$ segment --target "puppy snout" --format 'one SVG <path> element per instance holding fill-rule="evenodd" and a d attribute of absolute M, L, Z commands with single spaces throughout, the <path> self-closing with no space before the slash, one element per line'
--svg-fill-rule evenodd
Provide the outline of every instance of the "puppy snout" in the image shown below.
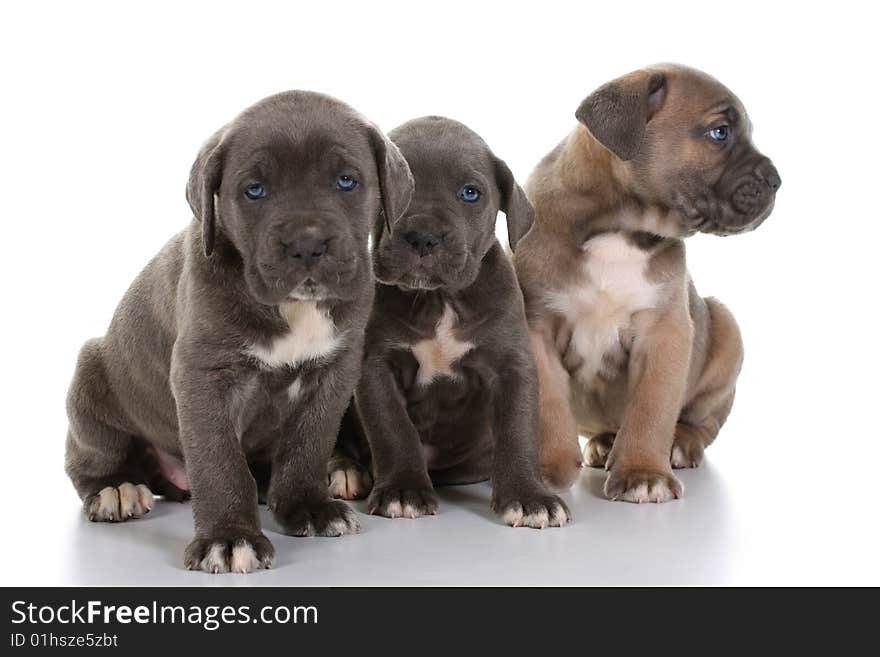
<path fill-rule="evenodd" d="M 731 202 L 735 209 L 742 214 L 749 216 L 757 212 L 763 205 L 765 201 L 765 192 L 761 188 L 759 183 L 749 181 L 739 186 L 732 195 Z"/>
<path fill-rule="evenodd" d="M 440 242 L 441 238 L 432 233 L 416 231 L 410 231 L 405 234 L 404 238 L 409 245 L 422 257 L 429 255 Z"/>
<path fill-rule="evenodd" d="M 781 185 L 781 178 L 776 168 L 769 159 L 764 159 L 758 166 L 756 169 L 756 174 L 764 181 L 771 191 L 775 193 Z"/>
<path fill-rule="evenodd" d="M 285 256 L 294 261 L 302 263 L 307 267 L 311 267 L 318 262 L 318 260 L 326 254 L 328 246 L 328 241 L 321 237 L 309 236 L 290 240 L 291 241 L 282 241 L 282 250 Z"/>

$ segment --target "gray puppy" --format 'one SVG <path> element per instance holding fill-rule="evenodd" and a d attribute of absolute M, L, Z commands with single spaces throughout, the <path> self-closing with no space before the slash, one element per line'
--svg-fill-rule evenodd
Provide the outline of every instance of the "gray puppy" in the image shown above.
<path fill-rule="evenodd" d="M 494 508 L 509 525 L 539 527 L 564 525 L 570 518 L 564 503 L 541 484 L 539 469 L 538 388 L 521 293 L 511 263 L 494 235 L 498 210 L 506 212 L 511 248 L 533 223 L 534 211 L 506 165 L 493 154 L 482 139 L 460 123 L 436 116 L 408 122 L 389 134 L 411 166 L 416 186 L 411 206 L 398 221 L 378 222 L 373 232 L 374 264 L 379 284 L 367 332 L 364 371 L 356 390 L 356 408 L 372 454 L 375 482 L 367 504 L 371 512 L 391 517 L 435 514 L 438 504 L 431 484 L 465 484 L 492 478 Z M 349 416 L 330 467 L 331 492 L 339 497 L 358 497 L 370 486 L 367 474 L 358 469 L 351 447 L 357 434 L 357 417 Z"/>
<path fill-rule="evenodd" d="M 370 123 L 342 102 L 319 94 L 295 91 L 274 95 L 249 108 L 207 140 L 192 168 L 186 194 L 195 216 L 188 228 L 170 240 L 134 281 L 116 311 L 105 337 L 88 341 L 82 349 L 69 393 L 66 468 L 92 521 L 120 521 L 138 517 L 152 509 L 154 492 L 178 500 L 192 493 L 196 537 L 185 550 L 185 566 L 212 572 L 246 572 L 271 565 L 275 550 L 259 528 L 258 498 L 265 499 L 284 531 L 294 535 L 336 536 L 359 531 L 355 515 L 345 504 L 331 500 L 326 489 L 326 467 L 344 411 L 360 372 L 364 330 L 374 295 L 367 236 L 379 215 L 394 221 L 408 205 L 414 184 L 401 153 Z"/>

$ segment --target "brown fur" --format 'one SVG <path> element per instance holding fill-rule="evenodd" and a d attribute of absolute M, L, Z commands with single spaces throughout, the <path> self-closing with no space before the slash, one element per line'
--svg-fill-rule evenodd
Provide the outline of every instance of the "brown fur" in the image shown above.
<path fill-rule="evenodd" d="M 537 212 L 536 224 L 519 245 L 514 257 L 526 304 L 540 384 L 542 474 L 548 483 L 560 489 L 572 485 L 580 466 L 578 432 L 590 438 L 585 454 L 587 464 L 609 469 L 605 490 L 608 498 L 632 501 L 662 501 L 681 496 L 682 488 L 671 467 L 696 467 L 730 412 L 743 353 L 739 330 L 730 312 L 717 301 L 699 297 L 687 271 L 683 238 L 698 232 L 733 234 L 756 228 L 769 214 L 780 182 L 775 167 L 750 144 L 751 125 L 740 101 L 717 81 L 700 72 L 677 66 L 662 66 L 635 72 L 597 89 L 576 111 L 581 124 L 535 168 L 525 189 Z M 722 124 L 730 126 L 730 138 L 721 145 L 707 132 Z"/>

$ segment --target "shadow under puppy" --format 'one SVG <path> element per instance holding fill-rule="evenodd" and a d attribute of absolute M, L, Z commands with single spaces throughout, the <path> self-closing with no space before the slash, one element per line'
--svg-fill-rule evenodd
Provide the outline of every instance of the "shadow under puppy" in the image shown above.
<path fill-rule="evenodd" d="M 639 70 L 603 85 L 585 99 L 575 113 L 580 123 L 535 169 L 525 187 L 536 209 L 536 223 L 517 248 L 515 260 L 526 303 L 541 386 L 542 475 L 555 487 L 570 487 L 580 469 L 579 433 L 590 437 L 584 455 L 588 465 L 608 468 L 605 492 L 608 498 L 633 502 L 660 502 L 679 497 L 684 490 L 671 468 L 696 467 L 731 411 L 743 354 L 740 332 L 731 312 L 715 299 L 700 297 L 686 267 L 684 238 L 699 232 L 728 236 L 754 230 L 770 215 L 781 180 L 774 166 L 751 142 L 752 125 L 740 100 L 714 78 L 684 66 L 665 65 Z"/>
<path fill-rule="evenodd" d="M 538 389 L 521 294 L 511 262 L 494 235 L 498 210 L 506 212 L 511 248 L 533 223 L 533 209 L 505 163 L 495 157 L 483 140 L 459 122 L 431 116 L 406 123 L 388 134 L 407 160 L 415 180 L 415 193 L 406 213 L 396 221 L 377 222 L 373 232 L 374 266 L 378 281 L 374 306 L 367 330 L 363 373 L 355 394 L 357 417 L 350 417 L 330 466 L 330 486 L 337 496 L 354 497 L 365 493 L 370 482 L 359 476 L 350 450 L 359 419 L 372 455 L 374 482 L 367 505 L 371 512 L 390 517 L 411 517 L 436 513 L 437 503 L 432 484 L 468 484 L 491 478 L 493 485 L 492 508 L 511 526 L 562 526 L 571 518 L 564 503 L 545 488 L 539 476 L 537 407 Z"/>
<path fill-rule="evenodd" d="M 119 521 L 140 517 L 152 508 L 154 493 L 181 500 L 191 491 L 196 535 L 185 551 L 185 566 L 212 572 L 246 572 L 271 565 L 275 551 L 260 529 L 257 498 L 265 499 L 284 531 L 296 535 L 336 536 L 358 531 L 357 518 L 348 506 L 328 497 L 325 468 L 361 368 L 364 331 L 375 289 L 368 249 L 369 232 L 380 214 L 394 220 L 408 204 L 414 184 L 400 151 L 371 124 L 344 103 L 316 93 L 295 91 L 271 96 L 246 110 L 207 141 L 193 164 L 186 194 L 195 216 L 189 227 L 170 240 L 134 281 L 116 310 L 105 337 L 88 341 L 81 351 L 68 398 L 69 427 L 65 466 L 92 521 Z"/>

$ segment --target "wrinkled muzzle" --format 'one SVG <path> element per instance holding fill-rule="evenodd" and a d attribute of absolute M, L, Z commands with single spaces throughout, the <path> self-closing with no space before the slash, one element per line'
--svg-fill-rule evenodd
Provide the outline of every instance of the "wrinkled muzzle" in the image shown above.
<path fill-rule="evenodd" d="M 260 242 L 255 269 L 267 294 L 277 301 L 285 299 L 319 300 L 326 298 L 345 298 L 344 290 L 358 270 L 359 249 L 355 241 L 335 218 L 317 218 L 278 220 L 269 226 Z"/>
<path fill-rule="evenodd" d="M 758 155 L 757 160 L 753 160 L 726 173 L 717 186 L 714 196 L 701 198 L 695 204 L 696 213 L 699 218 L 698 231 L 721 235 L 730 235 L 751 231 L 758 227 L 770 214 L 774 206 L 776 193 L 781 185 L 781 177 L 769 158 Z"/>
<path fill-rule="evenodd" d="M 376 277 L 384 283 L 411 289 L 435 289 L 455 284 L 458 275 L 464 267 L 467 259 L 465 240 L 460 230 L 450 223 L 431 215 L 407 215 L 395 223 L 390 234 L 384 233 L 375 254 Z"/>

